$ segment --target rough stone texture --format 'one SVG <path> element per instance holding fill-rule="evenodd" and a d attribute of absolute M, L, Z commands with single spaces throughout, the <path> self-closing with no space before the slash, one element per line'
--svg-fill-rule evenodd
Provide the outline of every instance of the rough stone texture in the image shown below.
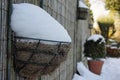
<path fill-rule="evenodd" d="M 5 80 L 6 78 L 6 58 L 5 60 L 6 56 L 6 50 L 7 52 L 6 47 L 7 40 L 6 37 L 7 24 L 6 26 L 7 21 L 6 17 L 7 19 L 7 0 L 0 0 L 0 80 Z"/>
<path fill-rule="evenodd" d="M 81 43 L 78 43 L 79 48 L 80 46 L 84 46 L 84 43 L 89 35 L 90 35 L 89 32 L 90 34 L 90 30 L 88 28 L 89 24 L 88 26 L 88 21 L 80 20 L 78 25 L 79 25 L 78 29 L 79 31 L 80 29 L 80 33 L 78 30 L 78 35 L 80 34 L 81 37 L 78 38 L 80 42 Z M 84 54 L 83 56 L 84 47 L 80 47 L 82 48 L 80 50 L 82 54 L 77 54 L 80 55 L 76 57 L 81 57 L 82 60 L 84 60 Z M 79 59 L 81 58 L 76 58 Z M 79 49 L 78 48 L 78 50 L 79 50 Z"/>
<path fill-rule="evenodd" d="M 76 70 L 76 63 L 84 58 L 83 55 L 83 48 L 84 50 L 83 46 L 84 42 L 86 39 L 90 34 L 90 30 L 88 28 L 89 21 L 87 20 L 81 20 L 77 21 L 76 18 L 76 13 L 77 1 L 73 0 L 75 1 L 69 0 L 56 0 L 54 1 L 52 0 L 50 1 L 55 3 L 54 6 L 52 6 L 48 4 L 49 5 L 44 5 L 43 8 L 49 12 L 47 13 L 49 13 L 65 27 L 68 31 L 71 37 L 73 42 L 72 41 L 72 45 L 73 43 L 72 48 L 69 54 L 68 53 L 68 57 L 66 61 L 64 62 L 66 63 L 62 63 L 59 69 L 60 70 L 59 75 L 60 73 L 60 78 L 57 80 L 61 79 L 59 80 L 71 80 L 72 78 L 73 71 L 74 73 Z M 65 75 L 67 75 L 62 77 L 61 78 L 61 73 L 63 73 Z M 49 11 L 49 7 L 52 11 L 53 9 L 53 12 Z M 46 6 L 50 6 L 48 7 L 46 9 Z M 67 67 L 64 67 L 65 65 Z M 64 66 L 62 66 L 63 64 Z"/>
<path fill-rule="evenodd" d="M 43 0 L 43 4 L 41 4 L 40 3 L 41 0 L 12 0 L 12 3 L 21 3 L 25 2 L 34 4 L 39 6 L 42 5 L 43 9 L 45 10 L 52 16 L 60 23 L 66 28 L 72 39 L 72 44 L 71 49 L 68 54 L 67 60 L 61 63 L 61 65 L 52 73 L 48 75 L 40 76 L 38 80 L 72 80 L 72 78 L 75 71 L 76 73 L 76 65 L 77 61 L 80 61 L 82 57 L 81 57 L 83 49 L 83 45 L 84 41 L 89 34 L 88 25 L 88 21 L 86 20 L 77 20 L 76 18 L 77 0 Z M 2 54 L 6 54 L 6 35 L 6 31 L 5 31 L 7 27 L 6 24 L 6 19 L 5 21 L 7 14 L 7 10 L 6 12 L 7 6 L 7 2 L 8 0 L 0 0 L 0 6 L 1 4 L 2 3 L 3 7 L 3 9 L 0 8 L 1 10 L 0 12 L 0 18 L 3 19 L 5 20 L 0 21 L 0 54 L 0 68 L 3 71 L 3 68 L 5 69 L 7 67 L 5 67 L 1 68 L 2 67 L 1 64 L 1 56 L 3 56 L 4 60 L 5 61 L 6 60 L 6 56 Z M 11 74 L 11 80 L 27 80 L 20 77 L 14 73 L 13 66 L 14 65 L 10 65 L 12 69 Z M 1 75 L 3 74 L 0 70 L 0 80 L 5 80 L 5 75 Z M 5 13 L 1 13 L 1 11 L 4 12 Z M 4 61 L 4 66 L 6 64 Z M 4 72 L 5 74 L 6 70 L 5 70 Z M 4 76 L 4 78 L 1 77 L 2 76 Z M 3 18 L 1 18 L 1 17 L 5 17 Z M 87 33 L 88 35 L 85 34 Z M 5 4 L 6 6 L 4 6 Z M 4 1 L 2 2 L 1 1 Z"/>
<path fill-rule="evenodd" d="M 76 24 L 76 5 L 77 7 L 76 2 L 77 4 L 76 0 L 45 0 L 47 1 L 42 1 L 44 2 L 43 4 L 43 8 L 50 14 L 60 23 L 67 29 L 72 39 L 72 47 L 70 51 L 69 52 L 67 60 L 65 62 L 61 63 L 60 68 L 59 66 L 57 73 L 56 71 L 51 74 L 58 74 L 58 76 L 53 78 L 53 76 L 41 76 L 41 80 L 55 80 L 53 79 L 58 80 L 72 80 L 73 70 L 73 64 L 74 60 L 72 59 L 76 58 L 76 57 L 72 55 L 76 54 L 73 49 L 75 43 L 74 38 L 75 34 L 74 33 L 74 29 L 77 25 Z M 43 77 L 46 77 L 46 79 L 43 79 Z"/>

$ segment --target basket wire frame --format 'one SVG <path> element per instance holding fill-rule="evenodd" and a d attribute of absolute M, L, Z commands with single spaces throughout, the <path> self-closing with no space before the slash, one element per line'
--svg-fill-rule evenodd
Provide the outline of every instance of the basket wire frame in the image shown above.
<path fill-rule="evenodd" d="M 12 3 L 18 3 L 25 2 L 32 3 L 38 5 L 42 7 L 43 5 L 44 0 L 0 0 L 0 80 L 26 80 L 25 78 L 21 78 L 18 74 L 17 75 L 15 71 L 14 73 L 13 66 L 16 66 L 14 65 L 13 65 L 13 61 L 16 61 L 14 60 L 13 59 L 14 56 L 10 56 L 13 55 L 10 51 L 12 50 L 10 50 L 11 48 L 9 47 L 15 47 L 10 43 L 14 43 L 12 42 L 11 41 L 11 35 L 10 22 L 10 18 L 12 10 L 11 7 Z M 47 64 L 37 64 L 40 65 L 44 65 L 48 66 L 47 65 L 49 66 L 48 62 Z M 9 42 L 5 41 L 7 40 L 5 37 L 9 38 Z M 6 50 L 6 46 L 7 47 L 9 51 Z M 6 36 L 6 33 L 10 34 Z M 7 58 L 6 57 L 6 56 L 10 58 L 9 59 Z M 8 52 L 10 52 L 9 56 L 8 53 Z M 7 29 L 6 31 L 6 28 L 9 28 Z M 10 30 L 8 31 L 7 31 L 8 29 Z M 57 55 L 56 53 L 55 55 Z M 52 64 L 51 66 L 53 66 Z"/>
<path fill-rule="evenodd" d="M 68 42 L 61 42 L 57 41 L 47 40 L 40 39 L 30 38 L 24 37 L 14 36 L 13 45 L 15 46 L 13 47 L 14 51 L 13 49 L 14 55 L 13 53 L 14 61 L 14 66 L 15 70 L 18 74 L 19 76 L 20 74 L 19 75 L 20 71 L 27 66 L 27 64 L 30 64 L 40 66 L 44 66 L 44 68 L 42 70 L 40 69 L 36 71 L 35 71 L 32 73 L 45 72 L 43 71 L 47 69 L 47 67 L 52 66 L 58 66 L 58 64 L 53 65 L 54 63 L 53 64 L 55 57 L 56 59 L 58 55 L 60 55 L 64 57 L 65 56 L 62 52 L 61 53 L 59 49 L 61 48 L 62 44 L 66 44 L 69 45 L 72 43 Z M 17 45 L 17 39 L 30 40 L 36 40 L 37 42 L 36 47 L 35 45 L 34 49 L 26 49 L 20 48 L 22 49 L 17 48 L 16 43 Z M 58 43 L 54 45 L 57 45 L 57 49 L 54 54 L 53 54 L 39 50 L 38 47 L 39 46 L 43 43 L 40 43 L 43 41 L 49 42 Z M 32 58 L 34 54 L 43 54 L 52 55 L 53 57 L 49 60 L 50 61 L 46 63 L 42 63 L 32 62 L 31 59 Z M 17 59 L 17 54 L 20 54 L 18 52 L 22 50 L 23 51 L 29 51 L 33 53 L 31 55 L 30 53 L 29 59 L 28 57 L 27 61 L 25 61 Z M 18 68 L 16 65 L 17 62 L 22 63 L 24 64 L 22 66 Z"/>

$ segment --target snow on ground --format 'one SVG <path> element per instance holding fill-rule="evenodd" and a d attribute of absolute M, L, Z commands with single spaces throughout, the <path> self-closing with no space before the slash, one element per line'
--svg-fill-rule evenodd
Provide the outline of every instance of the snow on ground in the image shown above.
<path fill-rule="evenodd" d="M 77 63 L 77 69 L 80 75 L 86 79 L 87 80 L 97 80 L 101 77 L 91 72 L 84 66 L 82 62 L 79 63 Z"/>
<path fill-rule="evenodd" d="M 73 80 L 120 80 L 120 66 L 119 68 L 120 64 L 120 58 L 107 58 L 103 61 L 105 61 L 102 69 L 101 75 L 97 75 L 91 72 L 84 66 L 82 62 L 79 62 L 77 65 L 77 69 L 80 74 L 81 75 L 75 74 L 74 73 Z"/>
<path fill-rule="evenodd" d="M 80 76 L 79 75 L 75 73 L 73 77 L 73 80 L 86 80 L 84 77 Z"/>
<path fill-rule="evenodd" d="M 107 58 L 105 61 L 105 62 L 103 66 L 102 74 L 101 75 L 104 79 L 105 80 L 120 80 L 120 58 Z"/>
<path fill-rule="evenodd" d="M 22 3 L 18 4 L 13 4 L 13 11 L 11 17 L 11 26 L 13 31 L 16 32 L 17 37 L 18 36 L 24 37 L 35 38 L 40 39 L 51 40 L 56 41 L 71 42 L 71 39 L 65 28 L 51 16 L 44 10 L 41 8 L 35 5 L 27 3 Z"/>

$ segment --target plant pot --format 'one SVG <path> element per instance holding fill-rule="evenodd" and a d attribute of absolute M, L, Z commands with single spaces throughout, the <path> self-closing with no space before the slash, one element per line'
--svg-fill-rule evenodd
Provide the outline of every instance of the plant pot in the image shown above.
<path fill-rule="evenodd" d="M 88 60 L 88 66 L 90 71 L 96 74 L 100 75 L 101 73 L 102 67 L 104 63 L 104 61 L 98 61 L 92 60 Z"/>
<path fill-rule="evenodd" d="M 107 56 L 112 57 L 120 57 L 120 50 L 116 48 L 112 48 L 108 47 L 106 48 L 107 50 Z"/>

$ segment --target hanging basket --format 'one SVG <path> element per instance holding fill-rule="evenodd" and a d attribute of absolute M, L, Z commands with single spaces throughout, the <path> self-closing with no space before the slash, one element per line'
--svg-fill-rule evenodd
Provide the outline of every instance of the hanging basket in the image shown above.
<path fill-rule="evenodd" d="M 29 77 L 33 75 L 43 75 L 48 74 L 54 71 L 60 64 L 62 62 L 67 58 L 67 54 L 70 49 L 70 43 L 68 42 L 61 42 L 45 40 L 29 38 L 21 37 L 15 37 L 14 40 L 14 66 L 15 70 L 20 76 L 25 77 Z"/>

